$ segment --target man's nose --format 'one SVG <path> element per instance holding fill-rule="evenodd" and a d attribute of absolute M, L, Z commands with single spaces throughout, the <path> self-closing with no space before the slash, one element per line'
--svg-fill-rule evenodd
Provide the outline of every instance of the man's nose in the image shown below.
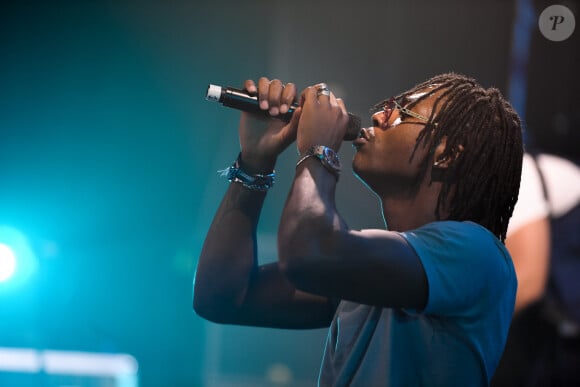
<path fill-rule="evenodd" d="M 388 121 L 391 115 L 391 110 L 387 109 L 384 109 L 373 114 L 372 118 L 373 122 L 374 125 L 379 127 L 384 128 L 389 126 Z"/>

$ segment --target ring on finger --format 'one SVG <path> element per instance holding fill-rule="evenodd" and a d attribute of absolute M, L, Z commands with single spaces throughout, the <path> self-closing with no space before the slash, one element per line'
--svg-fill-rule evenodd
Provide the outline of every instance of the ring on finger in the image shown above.
<path fill-rule="evenodd" d="M 317 90 L 317 97 L 321 95 L 329 96 L 330 95 L 330 91 L 326 83 L 320 83 L 314 86 Z"/>

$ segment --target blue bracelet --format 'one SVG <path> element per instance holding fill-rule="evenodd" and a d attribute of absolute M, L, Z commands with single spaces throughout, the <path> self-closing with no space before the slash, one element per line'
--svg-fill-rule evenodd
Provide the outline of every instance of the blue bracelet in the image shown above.
<path fill-rule="evenodd" d="M 241 152 L 231 166 L 223 170 L 219 171 L 221 175 L 226 177 L 229 182 L 241 183 L 244 188 L 255 191 L 260 191 L 264 192 L 270 189 L 274 185 L 275 175 L 275 171 L 269 174 L 257 174 L 251 175 L 243 171 L 240 167 Z"/>

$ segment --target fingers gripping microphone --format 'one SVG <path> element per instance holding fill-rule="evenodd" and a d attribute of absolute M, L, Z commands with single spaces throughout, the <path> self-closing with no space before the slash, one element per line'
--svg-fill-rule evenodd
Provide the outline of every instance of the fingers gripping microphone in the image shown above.
<path fill-rule="evenodd" d="M 249 95 L 246 91 L 229 87 L 223 87 L 211 84 L 207 88 L 206 100 L 213 101 L 223 104 L 225 106 L 248 112 L 266 115 L 268 115 L 268 111 L 260 109 L 257 97 Z M 351 141 L 357 138 L 361 129 L 361 120 L 358 116 L 348 113 L 349 120 L 347 124 L 347 129 L 344 137 L 344 141 Z M 281 119 L 287 122 L 290 121 L 292 115 L 298 105 L 293 103 L 289 108 L 288 112 L 277 116 L 277 118 Z"/>

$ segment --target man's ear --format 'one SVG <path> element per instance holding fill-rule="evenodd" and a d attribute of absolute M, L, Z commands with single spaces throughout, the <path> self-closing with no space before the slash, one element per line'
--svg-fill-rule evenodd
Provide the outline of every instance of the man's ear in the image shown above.
<path fill-rule="evenodd" d="M 446 141 L 448 137 L 443 137 L 439 144 L 435 150 L 433 159 L 432 170 L 432 176 L 433 180 L 438 181 L 442 181 L 446 173 L 446 172 L 450 170 L 453 164 L 461 155 L 464 149 L 463 145 L 459 145 L 454 151 L 452 155 L 447 155 L 443 156 L 443 154 L 446 149 L 447 145 Z"/>

